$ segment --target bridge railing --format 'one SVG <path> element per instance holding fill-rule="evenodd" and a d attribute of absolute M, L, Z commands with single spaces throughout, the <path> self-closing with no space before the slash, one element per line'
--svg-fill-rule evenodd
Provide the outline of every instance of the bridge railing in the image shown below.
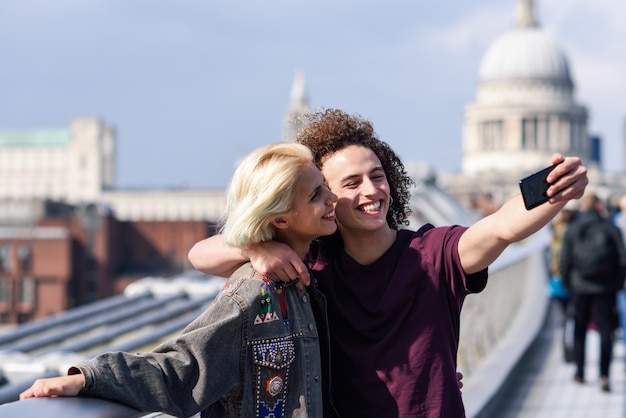
<path fill-rule="evenodd" d="M 131 407 L 118 403 L 97 398 L 79 397 L 69 397 L 65 398 L 32 398 L 27 400 L 8 403 L 0 406 L 0 417 L 12 418 L 15 417 L 21 417 L 44 416 L 50 418 L 65 418 L 70 417 L 93 418 L 142 418 L 163 417 L 164 415 L 160 413 L 150 413 L 139 411 Z"/>
<path fill-rule="evenodd" d="M 548 300 L 544 293 L 544 286 L 547 279 L 546 252 L 549 234 L 545 229 L 524 242 L 509 247 L 490 268 L 489 284 L 481 294 L 468 296 L 461 317 L 461 331 L 459 353 L 459 368 L 465 375 L 463 393 L 467 418 L 476 417 L 496 393 L 539 332 L 547 310 Z M 78 416 L 85 418 L 103 418 L 114 417 L 125 418 L 162 416 L 161 414 L 141 412 L 117 403 L 99 399 L 79 397 L 75 398 L 44 398 L 0 404 L 0 417 L 37 416 L 57 417 Z"/>
<path fill-rule="evenodd" d="M 459 368 L 464 374 L 463 396 L 468 418 L 476 417 L 480 412 L 496 394 L 527 349 L 539 334 L 547 312 L 549 301 L 545 293 L 548 272 L 547 263 L 547 251 L 549 239 L 549 232 L 547 227 L 524 242 L 510 246 L 490 268 L 489 281 L 484 291 L 477 295 L 471 295 L 466 298 L 461 317 L 461 328 L 459 354 Z"/>

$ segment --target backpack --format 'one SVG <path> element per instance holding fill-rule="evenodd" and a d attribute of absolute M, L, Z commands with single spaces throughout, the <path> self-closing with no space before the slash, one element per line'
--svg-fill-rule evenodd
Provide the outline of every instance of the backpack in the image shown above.
<path fill-rule="evenodd" d="M 580 225 L 574 238 L 573 255 L 573 266 L 580 274 L 584 278 L 599 278 L 612 279 L 611 275 L 615 274 L 619 268 L 619 256 L 614 234 L 611 225 L 604 221 L 595 221 L 593 222 L 586 222 Z"/>

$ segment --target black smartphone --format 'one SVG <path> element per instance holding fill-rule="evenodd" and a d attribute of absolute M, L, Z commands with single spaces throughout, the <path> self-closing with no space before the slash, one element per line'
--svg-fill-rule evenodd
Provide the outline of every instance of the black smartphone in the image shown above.
<path fill-rule="evenodd" d="M 529 210 L 542 204 L 549 200 L 546 193 L 550 185 L 546 180 L 547 175 L 559 164 L 556 164 L 539 171 L 524 178 L 519 181 L 519 185 L 526 209 Z"/>

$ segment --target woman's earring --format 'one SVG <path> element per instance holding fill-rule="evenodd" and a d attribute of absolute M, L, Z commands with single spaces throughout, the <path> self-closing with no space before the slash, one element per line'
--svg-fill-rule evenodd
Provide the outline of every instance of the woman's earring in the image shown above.
<path fill-rule="evenodd" d="M 389 207 L 391 207 L 393 203 L 393 197 L 391 196 L 389 196 Z"/>

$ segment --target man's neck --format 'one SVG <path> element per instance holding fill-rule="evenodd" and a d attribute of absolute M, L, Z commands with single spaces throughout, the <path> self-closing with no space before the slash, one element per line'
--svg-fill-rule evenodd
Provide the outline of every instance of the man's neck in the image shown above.
<path fill-rule="evenodd" d="M 360 264 L 365 265 L 371 264 L 380 258 L 394 243 L 397 235 L 397 231 L 387 227 L 366 233 L 360 232 L 357 234 L 346 233 L 346 231 L 341 231 L 342 238 L 344 243 L 344 251 Z"/>

